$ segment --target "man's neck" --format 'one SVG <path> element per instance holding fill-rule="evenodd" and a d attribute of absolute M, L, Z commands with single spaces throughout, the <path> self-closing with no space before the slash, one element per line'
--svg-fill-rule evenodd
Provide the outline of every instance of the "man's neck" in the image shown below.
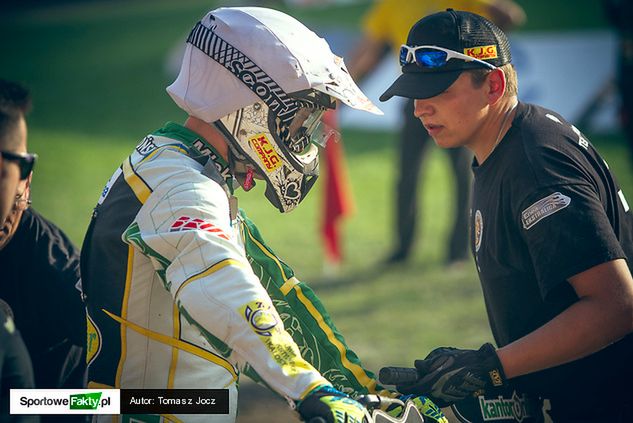
<path fill-rule="evenodd" d="M 228 161 L 228 146 L 224 137 L 213 125 L 190 115 L 185 122 L 184 126 L 201 136 L 207 142 L 221 155 L 223 159 Z"/>
<path fill-rule="evenodd" d="M 496 148 L 510 128 L 516 112 L 517 97 L 511 97 L 500 101 L 496 104 L 491 106 L 487 117 L 475 141 L 468 146 L 474 154 L 478 164 L 481 165 L 492 153 Z"/>

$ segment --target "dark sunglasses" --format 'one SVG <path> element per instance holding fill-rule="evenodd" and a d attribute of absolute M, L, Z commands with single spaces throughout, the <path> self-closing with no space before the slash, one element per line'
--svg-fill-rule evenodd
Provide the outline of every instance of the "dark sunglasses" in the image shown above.
<path fill-rule="evenodd" d="M 37 156 L 36 154 L 26 153 L 22 154 L 18 154 L 10 152 L 4 151 L 0 151 L 0 154 L 4 160 L 17 162 L 20 169 L 20 180 L 24 180 L 28 178 L 33 169 Z"/>
<path fill-rule="evenodd" d="M 422 68 L 436 68 L 445 66 L 450 59 L 456 59 L 468 62 L 475 62 L 481 64 L 490 69 L 497 69 L 494 65 L 479 59 L 451 50 L 436 46 L 423 46 L 411 47 L 407 45 L 402 45 L 400 51 L 400 65 L 404 66 L 410 63 L 414 63 Z"/>

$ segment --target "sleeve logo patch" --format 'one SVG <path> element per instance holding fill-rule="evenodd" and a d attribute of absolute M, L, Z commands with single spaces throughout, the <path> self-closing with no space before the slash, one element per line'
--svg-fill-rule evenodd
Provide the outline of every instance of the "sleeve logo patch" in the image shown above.
<path fill-rule="evenodd" d="M 527 231 L 543 219 L 567 207 L 571 202 L 570 197 L 564 195 L 559 192 L 557 192 L 539 200 L 523 211 L 521 215 L 523 228 Z"/>
<path fill-rule="evenodd" d="M 272 336 L 272 331 L 277 325 L 279 321 L 277 318 L 276 313 L 273 307 L 260 301 L 256 301 L 246 305 L 243 310 L 245 319 L 248 321 L 256 333 L 262 336 Z"/>
<path fill-rule="evenodd" d="M 208 232 L 213 233 L 220 237 L 224 239 L 229 240 L 229 238 L 221 229 L 217 227 L 212 223 L 203 219 L 197 218 L 192 218 L 188 216 L 180 216 L 176 221 L 171 224 L 169 231 L 172 232 L 176 232 L 190 230 L 199 230 Z"/>
<path fill-rule="evenodd" d="M 257 154 L 265 169 L 269 173 L 280 167 L 282 165 L 282 161 L 272 145 L 264 133 L 260 133 L 250 138 L 249 141 L 253 149 Z"/>
<path fill-rule="evenodd" d="M 463 50 L 465 55 L 475 58 L 480 60 L 493 59 L 498 57 L 497 51 L 497 47 L 494 45 L 489 45 L 485 46 L 479 46 L 467 48 Z"/>

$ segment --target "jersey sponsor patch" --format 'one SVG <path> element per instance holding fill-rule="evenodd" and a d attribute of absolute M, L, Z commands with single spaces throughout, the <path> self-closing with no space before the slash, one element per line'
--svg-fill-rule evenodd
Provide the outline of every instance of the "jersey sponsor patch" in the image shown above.
<path fill-rule="evenodd" d="M 190 230 L 199 230 L 208 232 L 213 233 L 220 237 L 224 239 L 229 240 L 229 238 L 221 229 L 217 227 L 212 223 L 206 220 L 198 218 L 194 218 L 187 216 L 181 216 L 171 225 L 169 231 L 174 232 Z"/>
<path fill-rule="evenodd" d="M 497 51 L 497 47 L 494 45 L 487 45 L 485 46 L 479 46 L 467 48 L 466 47 L 463 51 L 465 55 L 475 58 L 480 60 L 493 59 L 498 57 Z"/>
<path fill-rule="evenodd" d="M 255 302 L 247 304 L 244 309 L 244 316 L 256 333 L 262 336 L 272 336 L 271 330 L 272 332 L 279 322 L 276 316 L 277 313 L 271 305 L 267 305 L 260 301 L 255 301 Z"/>
<path fill-rule="evenodd" d="M 158 148 L 156 144 L 154 142 L 154 137 L 152 136 L 146 136 L 140 144 L 136 146 L 136 150 L 140 155 L 145 156 L 146 156 Z"/>
<path fill-rule="evenodd" d="M 560 124 L 562 124 L 562 123 L 559 118 L 553 115 L 548 113 L 548 114 L 544 115 L 551 120 Z"/>
<path fill-rule="evenodd" d="M 272 145 L 264 133 L 260 133 L 249 138 L 249 142 L 253 149 L 257 154 L 264 167 L 265 170 L 269 173 L 280 167 L 282 165 L 282 161 Z"/>
<path fill-rule="evenodd" d="M 100 332 L 98 328 L 91 318 L 89 314 L 86 314 L 87 324 L 87 340 L 86 363 L 89 365 L 94 359 L 98 354 L 101 348 L 101 336 Z"/>
<path fill-rule="evenodd" d="M 288 376 L 295 376 L 301 373 L 314 371 L 314 368 L 306 361 L 302 357 L 298 347 L 288 332 L 284 330 L 280 316 L 270 300 L 265 299 L 252 301 L 240 307 L 238 311 L 248 323 L 255 334 L 257 334 L 273 359 L 284 371 Z"/>
<path fill-rule="evenodd" d="M 555 192 L 539 200 L 524 210 L 521 214 L 523 229 L 528 230 L 531 228 L 543 219 L 567 207 L 571 202 L 570 197 L 564 195 L 559 192 Z"/>

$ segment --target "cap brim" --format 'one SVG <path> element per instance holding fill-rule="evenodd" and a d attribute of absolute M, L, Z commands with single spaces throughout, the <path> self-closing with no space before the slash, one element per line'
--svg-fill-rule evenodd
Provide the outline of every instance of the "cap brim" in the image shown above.
<path fill-rule="evenodd" d="M 444 72 L 410 72 L 401 74 L 396 81 L 378 98 L 382 102 L 386 101 L 395 96 L 417 99 L 424 99 L 433 97 L 443 92 L 455 82 L 464 69 Z"/>

